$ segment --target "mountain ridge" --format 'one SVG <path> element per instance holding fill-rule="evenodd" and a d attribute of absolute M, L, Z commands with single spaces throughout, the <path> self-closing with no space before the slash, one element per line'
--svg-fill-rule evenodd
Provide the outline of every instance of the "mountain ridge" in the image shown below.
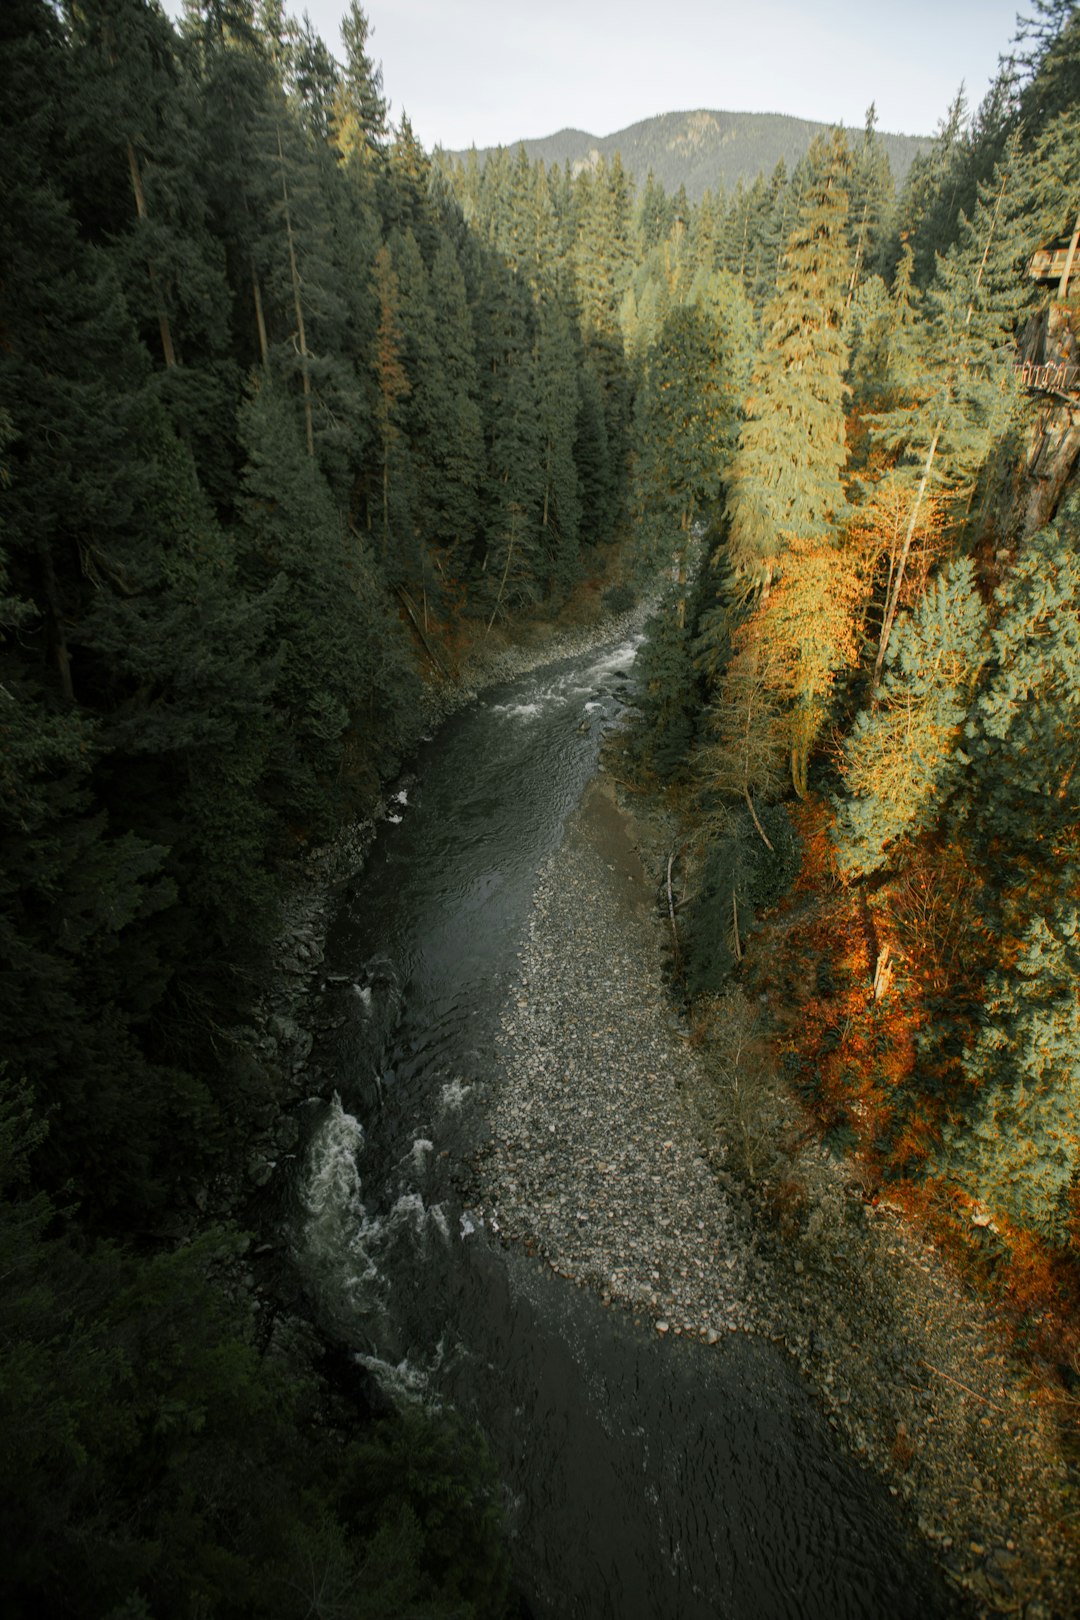
<path fill-rule="evenodd" d="M 549 135 L 508 143 L 509 151 L 523 146 L 530 161 L 542 160 L 549 167 L 569 162 L 574 173 L 603 159 L 610 162 L 618 151 L 624 166 L 640 187 L 650 172 L 669 194 L 683 184 L 691 201 L 699 201 L 706 190 L 731 189 L 741 180 L 750 184 L 759 172 L 769 175 L 782 157 L 791 170 L 816 135 L 836 126 L 781 113 L 737 112 L 703 108 L 658 114 L 602 137 L 570 126 Z M 901 183 L 916 155 L 932 146 L 933 137 L 878 131 L 877 138 L 887 153 L 897 186 Z M 449 157 L 465 161 L 473 150 L 482 164 L 499 146 L 450 151 Z M 843 126 L 853 145 L 863 137 L 862 127 Z"/>

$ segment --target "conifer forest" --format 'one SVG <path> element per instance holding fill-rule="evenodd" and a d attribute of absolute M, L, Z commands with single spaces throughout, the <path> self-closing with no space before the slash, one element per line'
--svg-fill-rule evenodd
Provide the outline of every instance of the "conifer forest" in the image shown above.
<path fill-rule="evenodd" d="M 870 107 L 861 136 L 819 136 L 797 163 L 693 202 L 614 160 L 549 169 L 508 148 L 464 159 L 422 149 L 406 118 L 393 123 L 360 0 L 348 0 L 341 58 L 276 0 L 187 0 L 177 24 L 152 0 L 7 0 L 0 10 L 0 1436 L 0 1610 L 15 1617 L 492 1616 L 515 1614 L 497 1485 L 481 1437 L 449 1412 L 367 1410 L 317 1334 L 280 1354 L 244 1281 L 250 1237 L 239 1196 L 251 1133 L 283 1107 L 285 1082 L 244 1037 L 282 905 L 304 856 L 371 809 L 427 730 L 425 691 L 490 641 L 648 603 L 633 721 L 621 738 L 617 775 L 679 828 L 656 928 L 675 927 L 670 991 L 706 1047 L 736 985 L 772 1005 L 771 1056 L 816 1133 L 864 1189 L 927 1234 L 1074 1408 L 1080 1365 L 1080 13 L 1070 0 L 1036 0 L 983 104 L 957 99 L 898 187 Z"/>

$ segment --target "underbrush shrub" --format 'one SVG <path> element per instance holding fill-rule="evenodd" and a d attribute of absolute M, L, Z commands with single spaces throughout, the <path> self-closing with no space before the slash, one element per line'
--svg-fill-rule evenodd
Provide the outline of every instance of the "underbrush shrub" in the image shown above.
<path fill-rule="evenodd" d="M 784 805 L 765 806 L 759 814 L 773 848 L 767 849 L 746 810 L 736 810 L 727 817 L 725 829 L 709 844 L 696 876 L 693 893 L 685 906 L 682 934 L 683 964 L 687 991 L 691 996 L 718 993 L 736 966 L 735 916 L 743 949 L 760 913 L 778 902 L 799 871 L 801 853 L 797 835 Z"/>
<path fill-rule="evenodd" d="M 630 585 L 621 582 L 610 586 L 604 591 L 601 599 L 603 608 L 606 613 L 614 615 L 628 612 L 636 606 L 637 598 L 636 592 Z"/>

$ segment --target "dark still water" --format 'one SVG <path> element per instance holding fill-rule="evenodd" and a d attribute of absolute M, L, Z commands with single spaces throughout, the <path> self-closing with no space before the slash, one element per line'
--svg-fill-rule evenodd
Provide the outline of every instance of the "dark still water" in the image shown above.
<path fill-rule="evenodd" d="M 493 1041 L 540 864 L 558 848 L 565 822 L 595 770 L 600 741 L 629 702 L 634 640 L 553 664 L 491 693 L 449 722 L 422 751 L 415 771 L 336 922 L 328 962 L 341 1023 L 332 1054 L 339 1096 L 310 1108 L 308 1145 L 294 1199 L 294 1252 L 319 1319 L 396 1398 L 451 1403 L 485 1430 L 501 1474 L 518 1589 L 536 1620 L 704 1620 L 708 1617 L 860 1617 L 893 1620 L 953 1613 L 947 1593 L 908 1536 L 895 1502 L 841 1451 L 795 1370 L 775 1347 L 734 1334 L 714 1349 L 640 1328 L 501 1239 L 455 1191 L 463 1155 L 483 1137 L 486 1102 L 499 1083 Z"/>

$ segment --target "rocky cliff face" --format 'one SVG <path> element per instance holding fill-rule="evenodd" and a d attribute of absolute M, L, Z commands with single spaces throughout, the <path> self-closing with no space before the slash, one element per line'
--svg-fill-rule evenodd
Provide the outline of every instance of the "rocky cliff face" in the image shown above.
<path fill-rule="evenodd" d="M 1019 536 L 1031 533 L 1051 520 L 1080 458 L 1080 349 L 1074 329 L 1079 319 L 1075 303 L 1055 301 L 1029 321 L 1021 336 L 1018 359 L 1020 386 L 1038 401 L 1038 413 L 1029 431 L 1018 482 L 1013 520 L 1007 527 Z"/>

